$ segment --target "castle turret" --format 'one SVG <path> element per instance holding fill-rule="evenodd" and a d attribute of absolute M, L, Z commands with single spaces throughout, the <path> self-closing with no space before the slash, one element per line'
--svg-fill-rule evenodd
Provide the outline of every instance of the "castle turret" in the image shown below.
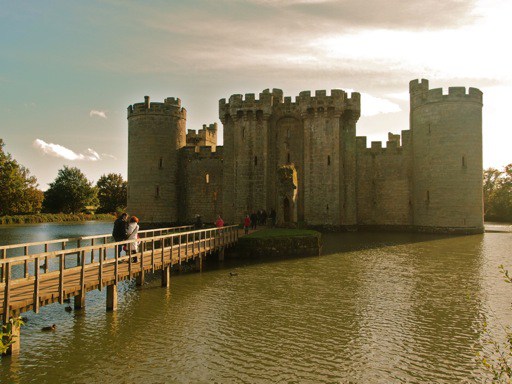
<path fill-rule="evenodd" d="M 145 102 L 128 107 L 128 212 L 139 217 L 143 222 L 164 222 L 169 223 L 178 221 L 178 189 L 177 185 L 178 163 L 178 149 L 186 145 L 186 110 L 181 107 L 181 102 L 179 98 L 166 98 L 163 103 L 150 103 L 149 97 L 145 95 Z"/>
<path fill-rule="evenodd" d="M 410 81 L 410 121 L 412 136 L 413 160 L 413 224 L 419 228 L 432 229 L 461 230 L 465 232 L 479 232 L 483 231 L 482 174 L 482 91 L 471 87 L 466 93 L 465 87 L 450 87 L 447 94 L 443 94 L 442 89 L 429 89 L 428 80 Z"/>

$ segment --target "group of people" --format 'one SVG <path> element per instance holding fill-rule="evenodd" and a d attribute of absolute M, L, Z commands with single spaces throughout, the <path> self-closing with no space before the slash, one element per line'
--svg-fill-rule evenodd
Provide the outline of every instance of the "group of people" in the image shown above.
<path fill-rule="evenodd" d="M 117 246 L 117 254 L 120 255 L 121 251 L 124 249 L 127 255 L 131 249 L 131 253 L 137 253 L 138 251 L 139 242 L 137 241 L 138 237 L 139 225 L 139 219 L 135 216 L 129 216 L 125 211 L 115 220 L 112 235 L 115 241 L 118 242 L 128 240 L 136 240 L 132 243 L 130 243 L 126 246 Z"/>
<path fill-rule="evenodd" d="M 139 242 L 138 242 L 139 220 L 136 216 L 129 216 L 125 211 L 115 220 L 112 235 L 115 241 L 119 242 L 127 240 L 135 240 L 134 242 L 124 246 L 117 246 L 117 254 L 120 255 L 123 249 L 126 253 L 126 254 L 138 252 Z M 272 208 L 268 214 L 266 210 L 262 209 L 247 215 L 244 220 L 244 228 L 246 235 L 250 229 L 256 229 L 258 225 L 269 225 L 274 227 L 276 223 L 276 211 Z M 204 226 L 200 215 L 196 215 L 196 219 L 194 225 L 195 229 L 200 229 Z M 214 225 L 218 228 L 224 227 L 224 222 L 220 215 L 218 215 Z"/>
<path fill-rule="evenodd" d="M 244 228 L 246 235 L 250 229 L 256 229 L 258 224 L 263 226 L 268 225 L 274 227 L 276 223 L 276 211 L 272 208 L 268 214 L 266 210 L 262 209 L 256 212 L 251 213 L 246 215 L 244 219 Z"/>
<path fill-rule="evenodd" d="M 194 226 L 195 229 L 202 229 L 204 226 L 202 219 L 200 215 L 196 215 Z M 214 224 L 215 224 L 215 227 L 219 228 L 224 226 L 224 222 L 220 215 L 218 215 L 216 220 Z"/>

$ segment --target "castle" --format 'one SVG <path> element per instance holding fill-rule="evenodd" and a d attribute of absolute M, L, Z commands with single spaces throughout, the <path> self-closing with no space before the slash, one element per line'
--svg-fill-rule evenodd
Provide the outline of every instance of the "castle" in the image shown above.
<path fill-rule="evenodd" d="M 441 89 L 429 89 L 428 80 L 410 81 L 410 129 L 397 134 L 390 133 L 385 147 L 379 142 L 372 142 L 368 148 L 366 137 L 356 135 L 356 125 L 360 115 L 360 94 L 333 89 L 328 96 L 326 91 L 302 92 L 293 100 L 278 89 L 264 90 L 257 99 L 254 94 L 236 95 L 219 101 L 219 116 L 224 128 L 224 146 L 217 146 L 217 124 L 205 125 L 197 132 L 186 129 L 186 111 L 179 98 L 166 98 L 163 103 L 152 103 L 146 95 L 144 103 L 138 103 L 128 107 L 128 210 L 146 222 L 170 223 L 191 221 L 199 213 L 205 222 L 213 222 L 219 213 L 227 223 L 239 223 L 246 213 L 271 208 L 276 210 L 278 223 L 303 223 L 310 226 L 329 226 L 343 228 L 372 227 L 427 231 L 474 233 L 483 232 L 482 181 L 482 92 L 474 88 L 450 87 L 445 95 Z"/>

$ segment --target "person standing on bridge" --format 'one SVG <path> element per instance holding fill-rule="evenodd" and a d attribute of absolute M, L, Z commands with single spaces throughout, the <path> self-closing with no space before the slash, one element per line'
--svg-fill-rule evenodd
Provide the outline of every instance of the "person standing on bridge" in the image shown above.
<path fill-rule="evenodd" d="M 216 227 L 219 228 L 223 227 L 224 226 L 224 222 L 220 215 L 219 214 L 215 223 Z"/>
<path fill-rule="evenodd" d="M 131 216 L 129 222 L 127 231 L 128 235 L 127 240 L 134 240 L 134 242 L 130 244 L 127 245 L 127 250 L 131 249 L 131 253 L 137 253 L 138 251 L 139 242 L 137 241 L 138 237 L 139 225 L 138 226 L 139 219 L 135 216 Z M 138 261 L 136 257 L 135 256 L 132 260 L 134 262 Z M 128 250 L 127 253 L 128 255 Z"/>
<path fill-rule="evenodd" d="M 125 211 L 124 213 L 122 213 L 120 217 L 119 217 L 115 220 L 112 235 L 115 241 L 116 242 L 123 241 L 127 239 L 128 235 L 127 228 L 128 224 L 127 221 L 128 215 Z M 118 256 L 120 255 L 122 248 L 122 246 L 116 246 L 116 251 Z"/>

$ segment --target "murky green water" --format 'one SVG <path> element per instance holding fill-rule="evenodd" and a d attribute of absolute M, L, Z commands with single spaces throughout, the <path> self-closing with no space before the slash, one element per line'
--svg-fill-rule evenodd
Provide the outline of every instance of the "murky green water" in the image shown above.
<path fill-rule="evenodd" d="M 498 233 L 461 237 L 449 237 L 415 234 L 344 233 L 324 235 L 324 256 L 266 262 L 226 262 L 222 265 L 210 265 L 204 273 L 173 276 L 170 290 L 160 288 L 158 275 L 139 289 L 133 282 L 120 284 L 118 312 L 105 313 L 105 292 L 88 293 L 85 311 L 68 313 L 58 304 L 44 307 L 38 315 L 29 313 L 29 321 L 22 331 L 22 351 L 18 358 L 1 360 L 0 382 L 77 383 L 340 383 L 440 383 L 483 382 L 487 377 L 474 356 L 482 347 L 483 327 L 487 318 L 490 335 L 499 341 L 503 334 L 502 326 L 512 324 L 512 288 L 501 279 L 498 267 L 501 263 L 512 269 L 512 233 Z M 41 326 L 57 323 L 57 331 L 49 334 L 40 331 Z M 95 233 L 109 233 L 111 224 L 97 224 Z M 8 232 L 0 227 L 0 238 Z"/>

